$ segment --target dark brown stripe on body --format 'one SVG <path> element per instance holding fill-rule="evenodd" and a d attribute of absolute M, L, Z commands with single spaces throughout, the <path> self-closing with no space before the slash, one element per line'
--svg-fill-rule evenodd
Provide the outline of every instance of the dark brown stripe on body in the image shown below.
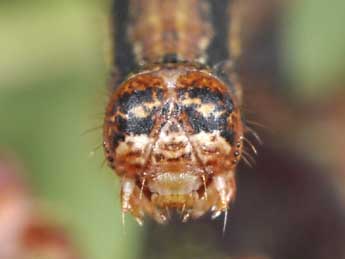
<path fill-rule="evenodd" d="M 211 15 L 210 14 L 212 24 L 214 29 L 214 35 L 206 51 L 208 58 L 208 65 L 215 65 L 220 62 L 228 60 L 230 57 L 228 40 L 230 40 L 228 36 L 230 23 L 229 11 L 230 5 L 231 0 L 208 0 L 210 5 Z"/>
<path fill-rule="evenodd" d="M 129 2 L 125 0 L 114 0 L 113 4 L 111 20 L 112 26 L 112 34 L 114 58 L 114 68 L 116 72 L 114 83 L 111 87 L 115 87 L 124 80 L 125 77 L 136 69 L 137 65 L 135 61 L 132 44 L 127 36 L 128 25 L 130 20 L 129 13 Z"/>

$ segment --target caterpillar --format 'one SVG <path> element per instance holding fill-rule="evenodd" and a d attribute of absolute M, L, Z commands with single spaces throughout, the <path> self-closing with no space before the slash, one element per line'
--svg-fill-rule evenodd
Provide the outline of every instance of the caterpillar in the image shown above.
<path fill-rule="evenodd" d="M 233 9 L 233 1 L 201 0 L 133 0 L 125 1 L 117 0 L 113 7 L 114 75 L 110 85 L 110 94 L 105 114 L 103 131 L 105 156 L 109 165 L 121 179 L 121 207 L 123 214 L 130 212 L 141 225 L 145 214 L 150 216 L 159 223 L 166 223 L 169 219 L 168 210 L 172 208 L 180 213 L 183 222 L 200 217 L 211 210 L 213 219 L 224 213 L 224 229 L 228 211 L 236 193 L 235 171 L 243 153 L 244 132 L 245 128 L 241 114 L 241 89 L 231 69 L 231 58 L 239 54 L 239 44 L 234 32 L 238 29 L 238 23 L 230 19 Z"/>

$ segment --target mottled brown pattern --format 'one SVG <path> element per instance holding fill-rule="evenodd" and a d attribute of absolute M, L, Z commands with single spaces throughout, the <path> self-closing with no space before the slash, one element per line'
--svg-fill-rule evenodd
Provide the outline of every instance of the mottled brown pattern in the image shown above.
<path fill-rule="evenodd" d="M 234 171 L 241 155 L 243 131 L 239 109 L 236 97 L 222 81 L 213 76 L 210 69 L 203 69 L 193 64 L 182 63 L 154 65 L 131 77 L 120 86 L 113 94 L 108 105 L 104 129 L 104 144 L 109 165 L 122 177 L 122 212 L 131 212 L 140 223 L 144 213 L 148 213 L 159 222 L 165 222 L 168 216 L 165 208 L 175 208 L 182 212 L 184 220 L 201 216 L 212 207 L 216 216 L 228 209 L 228 204 L 234 198 L 236 187 L 234 176 Z M 131 119 L 138 123 L 132 125 Z"/>
<path fill-rule="evenodd" d="M 209 5 L 207 1 L 203 0 L 142 0 L 130 0 L 130 10 L 131 16 L 129 30 L 128 28 L 129 37 L 132 42 L 136 58 L 139 64 L 145 64 L 160 61 L 167 54 L 177 54 L 180 60 L 201 60 L 205 59 L 205 51 L 208 46 L 213 34 L 213 29 L 209 17 Z"/>
<path fill-rule="evenodd" d="M 137 75 L 133 78 L 129 78 L 121 87 L 121 88 L 112 95 L 107 108 L 105 121 L 104 134 L 105 141 L 104 144 L 106 154 L 110 167 L 115 168 L 116 164 L 116 171 L 119 175 L 134 176 L 136 175 L 138 171 L 142 171 L 146 163 L 148 152 L 146 152 L 147 147 L 143 145 L 136 146 L 142 143 L 136 139 L 123 143 L 124 138 L 130 134 L 119 127 L 122 125 L 119 122 L 120 119 L 127 121 L 128 119 L 137 117 L 141 118 L 149 117 L 154 108 L 160 109 L 162 102 L 157 97 L 157 92 L 150 93 L 152 100 L 148 102 L 133 102 L 133 107 L 128 107 L 132 109 L 124 111 L 123 103 L 120 102 L 126 97 L 129 97 L 138 92 L 147 90 L 149 87 L 156 90 L 159 89 L 164 89 L 164 81 L 160 78 L 156 76 L 148 74 L 143 74 L 141 75 Z M 152 121 L 157 114 L 153 114 Z M 114 154 L 117 149 L 118 155 Z M 133 125 L 139 127 L 141 125 Z M 130 111 L 133 111 L 131 116 Z"/>

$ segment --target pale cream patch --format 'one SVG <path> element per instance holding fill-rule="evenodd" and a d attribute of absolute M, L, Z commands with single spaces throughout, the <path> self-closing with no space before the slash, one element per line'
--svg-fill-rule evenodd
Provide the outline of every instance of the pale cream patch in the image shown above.
<path fill-rule="evenodd" d="M 163 156 L 167 159 L 173 159 L 178 158 L 185 154 L 191 153 L 192 147 L 184 131 L 178 123 L 169 121 L 162 128 L 153 150 L 154 155 L 158 154 Z M 173 124 L 179 130 L 171 132 L 170 128 Z M 170 148 L 175 147 L 177 148 Z"/>
<path fill-rule="evenodd" d="M 141 44 L 137 42 L 136 41 L 133 45 L 133 49 L 135 54 L 136 59 L 138 63 L 142 63 L 143 56 L 142 51 L 143 53 L 143 48 L 142 44 Z"/>
<path fill-rule="evenodd" d="M 231 150 L 231 146 L 224 138 L 220 136 L 220 132 L 219 131 L 215 131 L 211 133 L 202 131 L 200 133 L 190 136 L 190 140 L 194 148 L 194 153 L 195 151 L 203 164 L 207 164 L 208 161 L 214 160 L 215 156 L 219 157 L 219 154 L 226 155 L 230 155 Z"/>
<path fill-rule="evenodd" d="M 210 114 L 215 112 L 215 110 L 216 106 L 212 103 L 205 103 L 207 104 L 203 104 L 197 107 L 196 110 L 197 111 L 203 115 L 204 117 L 208 117 Z"/>
<path fill-rule="evenodd" d="M 135 186 L 135 182 L 133 179 L 123 178 L 121 183 L 121 187 L 122 197 L 121 196 L 122 209 L 125 211 L 129 210 L 131 208 L 130 203 L 130 199 L 134 191 Z"/>
<path fill-rule="evenodd" d="M 145 111 L 145 110 L 143 106 L 144 105 L 138 105 L 135 107 L 131 108 L 128 112 L 133 114 L 135 117 L 140 118 L 145 118 L 149 115 L 147 111 Z"/>
<path fill-rule="evenodd" d="M 186 106 L 194 104 L 199 105 L 201 104 L 201 102 L 200 98 L 185 98 L 187 99 L 183 99 L 181 102 L 181 104 Z"/>
<path fill-rule="evenodd" d="M 218 117 L 224 113 L 224 111 L 216 111 L 216 105 L 212 103 L 205 103 L 207 104 L 202 104 L 196 108 L 196 112 L 197 111 L 203 115 L 204 117 L 208 117 L 213 114 L 216 117 Z"/>
<path fill-rule="evenodd" d="M 199 189 L 202 184 L 202 182 L 199 176 L 193 174 L 188 172 L 182 173 L 164 173 L 157 175 L 158 176 L 148 183 L 151 192 L 156 193 L 160 195 L 184 195 L 189 194 Z"/>
<path fill-rule="evenodd" d="M 124 141 L 120 142 L 117 148 L 116 149 L 115 153 L 116 157 L 129 155 L 131 153 L 136 153 L 140 154 L 135 157 L 131 156 L 131 160 L 127 162 L 133 164 L 137 164 L 144 165 L 148 159 L 149 151 L 152 147 L 153 142 L 151 138 L 145 134 L 140 134 L 142 135 L 132 135 L 126 136 Z"/>
<path fill-rule="evenodd" d="M 156 101 L 143 103 L 132 108 L 128 111 L 128 113 L 132 113 L 135 117 L 140 118 L 145 118 L 149 115 L 149 111 L 150 113 L 154 107 L 157 107 L 161 105 L 161 102 L 158 100 L 154 100 Z M 145 106 L 146 107 L 148 111 L 145 110 Z"/>
<path fill-rule="evenodd" d="M 209 43 L 210 42 L 209 37 L 202 37 L 204 38 L 200 38 L 200 40 L 198 44 L 199 48 L 203 50 L 204 50 L 208 47 Z"/>

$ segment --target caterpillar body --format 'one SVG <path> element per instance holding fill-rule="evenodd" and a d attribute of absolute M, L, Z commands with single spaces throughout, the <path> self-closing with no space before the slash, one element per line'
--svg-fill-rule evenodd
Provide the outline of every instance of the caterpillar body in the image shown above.
<path fill-rule="evenodd" d="M 111 91 L 104 121 L 104 150 L 109 165 L 121 179 L 121 203 L 123 213 L 131 213 L 141 224 L 145 213 L 161 223 L 167 222 L 169 217 L 166 209 L 174 208 L 182 214 L 183 221 L 200 217 L 211 210 L 214 218 L 227 211 L 236 193 L 235 169 L 242 156 L 244 127 L 242 121 L 240 109 L 241 99 L 241 90 L 235 79 L 218 67 L 227 64 L 231 54 L 229 50 L 231 45 L 230 20 L 231 6 L 229 1 L 201 0 L 135 0 L 123 1 L 119 0 L 114 3 L 114 63 L 116 79 L 112 80 Z"/>

